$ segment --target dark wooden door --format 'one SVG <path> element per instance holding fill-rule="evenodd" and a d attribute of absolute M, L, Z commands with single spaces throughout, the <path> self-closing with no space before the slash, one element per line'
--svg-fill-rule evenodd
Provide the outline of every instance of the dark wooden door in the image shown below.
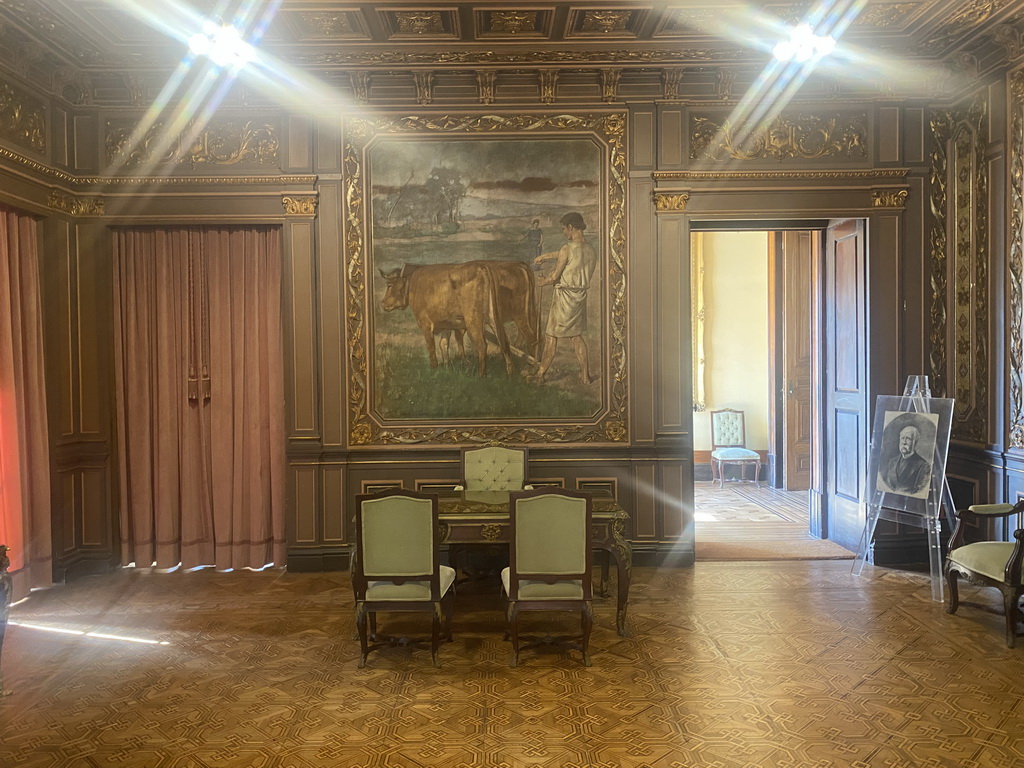
<path fill-rule="evenodd" d="M 782 385 L 783 483 L 785 490 L 808 490 L 811 482 L 813 432 L 812 405 L 813 314 L 811 305 L 813 264 L 820 254 L 817 246 L 820 236 L 818 232 L 802 231 L 783 232 L 783 296 L 781 316 L 782 334 Z"/>
<path fill-rule="evenodd" d="M 824 364 L 823 443 L 825 463 L 825 514 L 822 533 L 830 539 L 850 549 L 856 549 L 863 527 L 860 500 L 866 471 L 868 422 L 867 385 L 866 251 L 865 222 L 861 220 L 832 221 L 826 232 L 824 262 Z"/>

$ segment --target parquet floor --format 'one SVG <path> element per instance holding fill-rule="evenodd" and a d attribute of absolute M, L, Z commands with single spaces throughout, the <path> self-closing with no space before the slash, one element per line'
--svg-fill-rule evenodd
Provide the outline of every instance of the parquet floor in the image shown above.
<path fill-rule="evenodd" d="M 319 768 L 326 766 L 361 768 L 828 768 L 1006 767 L 1024 765 L 1024 648 L 1006 649 L 999 615 L 965 607 L 954 617 L 930 600 L 926 575 L 868 567 L 865 577 L 852 577 L 848 561 L 786 561 L 767 563 L 699 563 L 691 569 L 636 569 L 630 607 L 632 638 L 615 634 L 613 601 L 598 600 L 590 669 L 561 652 L 527 653 L 518 669 L 508 668 L 500 597 L 487 585 L 458 593 L 454 642 L 442 646 L 440 669 L 429 665 L 429 652 L 400 646 L 372 656 L 366 669 L 358 670 L 349 579 L 344 574 L 119 572 L 39 593 L 13 609 L 2 660 L 10 695 L 0 700 L 0 766 Z M 408 614 L 396 624 L 383 617 L 382 627 L 418 632 L 422 619 Z M 996 595 L 966 588 L 963 595 L 997 607 Z"/>

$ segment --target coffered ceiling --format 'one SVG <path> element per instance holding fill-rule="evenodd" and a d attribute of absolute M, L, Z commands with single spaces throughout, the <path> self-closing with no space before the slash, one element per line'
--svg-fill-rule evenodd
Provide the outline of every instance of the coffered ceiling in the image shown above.
<path fill-rule="evenodd" d="M 1024 25 L 1024 0 L 838 0 L 832 3 L 798 2 L 699 0 L 560 2 L 514 2 L 487 0 L 433 4 L 410 2 L 348 2 L 341 0 L 49 0 L 0 0 L 0 61 L 27 78 L 45 73 L 59 83 L 100 83 L 112 77 L 147 78 L 170 71 L 186 52 L 187 40 L 205 16 L 228 21 L 250 8 L 250 29 L 261 13 L 267 24 L 260 48 L 280 63 L 320 77 L 363 69 L 382 71 L 392 68 L 466 69 L 532 67 L 747 67 L 755 70 L 765 62 L 785 26 L 807 18 L 832 19 L 849 17 L 840 45 L 880 61 L 912 63 L 916 66 L 953 62 L 974 73 L 1021 54 Z"/>

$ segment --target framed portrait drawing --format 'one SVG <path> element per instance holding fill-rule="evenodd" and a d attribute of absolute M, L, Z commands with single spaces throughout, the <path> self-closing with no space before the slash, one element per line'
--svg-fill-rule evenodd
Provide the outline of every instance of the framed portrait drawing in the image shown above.
<path fill-rule="evenodd" d="M 938 503 L 942 491 L 952 416 L 953 400 L 940 398 L 881 396 L 877 398 L 874 427 L 872 435 L 867 488 L 871 502 L 877 506 L 913 512 L 924 512 L 926 503 Z"/>
<path fill-rule="evenodd" d="M 626 353 L 625 184 L 624 113 L 604 114 L 387 116 L 345 122 L 344 164 L 346 192 L 345 275 L 347 312 L 349 435 L 352 446 L 492 442 L 618 443 L 628 440 Z"/>

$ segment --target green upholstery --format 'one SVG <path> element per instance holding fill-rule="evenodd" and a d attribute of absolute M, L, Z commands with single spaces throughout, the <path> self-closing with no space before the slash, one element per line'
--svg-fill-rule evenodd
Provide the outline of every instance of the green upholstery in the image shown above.
<path fill-rule="evenodd" d="M 363 547 L 363 571 L 368 578 L 378 575 L 397 576 L 416 575 L 430 573 L 432 557 L 429 545 L 431 538 L 431 501 L 400 496 L 392 496 L 383 498 L 363 501 L 363 528 L 361 532 Z"/>
<path fill-rule="evenodd" d="M 728 410 L 712 411 L 712 421 L 713 443 L 718 446 L 741 446 L 745 445 L 744 415 L 742 411 Z"/>
<path fill-rule="evenodd" d="M 1012 542 L 998 542 L 992 541 L 971 543 L 951 551 L 948 555 L 948 560 L 973 572 L 995 580 L 1003 580 L 1007 563 L 1016 545 Z"/>
<path fill-rule="evenodd" d="M 524 450 L 499 446 L 489 446 L 465 450 L 463 456 L 463 469 L 465 490 L 478 490 L 505 491 L 522 489 L 525 481 L 526 463 Z"/>
<path fill-rule="evenodd" d="M 517 598 L 521 600 L 582 600 L 584 595 L 581 580 L 558 581 L 552 584 L 537 580 L 520 580 Z M 501 573 L 502 584 L 505 594 L 509 594 L 510 586 L 510 568 L 504 568 Z"/>
<path fill-rule="evenodd" d="M 396 601 L 419 600 L 426 601 L 431 599 L 430 586 L 430 581 L 409 581 L 402 584 L 396 584 L 390 581 L 369 581 L 366 593 L 366 599 L 373 601 Z M 455 581 L 456 573 L 454 569 L 444 565 L 439 565 L 441 594 L 445 594 Z"/>
<path fill-rule="evenodd" d="M 721 460 L 734 460 L 738 459 L 759 460 L 760 456 L 757 452 L 749 449 L 737 447 L 731 447 L 729 448 L 722 448 L 715 450 L 711 454 L 713 458 Z"/>
<path fill-rule="evenodd" d="M 711 411 L 712 450 L 711 455 L 711 465 L 712 481 L 718 480 L 720 487 L 724 486 L 726 467 L 731 463 L 739 468 L 740 480 L 746 479 L 746 466 L 752 467 L 754 475 L 752 481 L 759 486 L 761 463 L 761 458 L 757 451 L 749 449 L 745 446 L 745 415 L 743 411 L 731 409 Z"/>
<path fill-rule="evenodd" d="M 969 507 L 969 511 L 977 515 L 990 515 L 1003 516 L 1012 511 L 1013 506 L 1009 504 L 986 504 L 982 505 L 973 505 Z"/>
<path fill-rule="evenodd" d="M 589 539 L 586 529 L 586 500 L 555 495 L 548 495 L 518 500 L 517 506 L 516 535 L 517 556 L 517 568 L 520 573 L 567 574 L 578 574 L 585 568 L 586 552 L 589 547 Z"/>

